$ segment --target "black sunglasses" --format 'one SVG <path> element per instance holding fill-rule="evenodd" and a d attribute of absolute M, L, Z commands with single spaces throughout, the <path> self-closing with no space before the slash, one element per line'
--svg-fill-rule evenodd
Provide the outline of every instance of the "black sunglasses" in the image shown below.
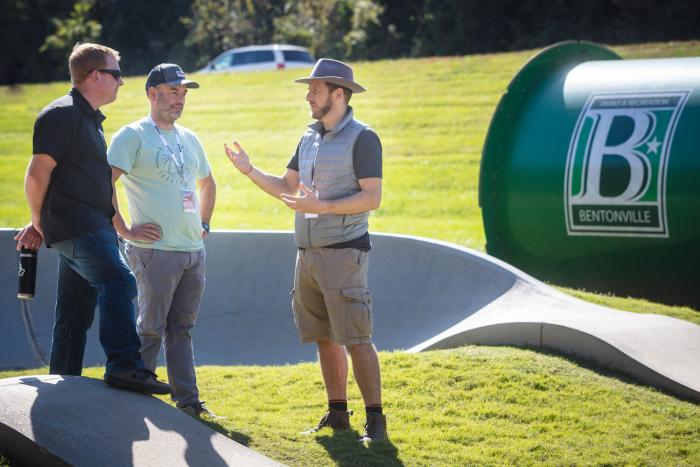
<path fill-rule="evenodd" d="M 118 69 L 117 70 L 111 69 L 96 69 L 96 71 L 109 74 L 116 80 L 120 80 L 122 71 Z"/>

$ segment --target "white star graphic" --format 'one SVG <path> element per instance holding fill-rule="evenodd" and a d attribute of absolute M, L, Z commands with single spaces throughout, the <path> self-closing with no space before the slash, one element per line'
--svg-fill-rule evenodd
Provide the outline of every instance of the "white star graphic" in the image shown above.
<path fill-rule="evenodd" d="M 656 153 L 658 152 L 658 148 L 661 144 L 661 142 L 659 142 L 655 136 L 653 140 L 645 144 L 648 146 L 648 153 Z"/>

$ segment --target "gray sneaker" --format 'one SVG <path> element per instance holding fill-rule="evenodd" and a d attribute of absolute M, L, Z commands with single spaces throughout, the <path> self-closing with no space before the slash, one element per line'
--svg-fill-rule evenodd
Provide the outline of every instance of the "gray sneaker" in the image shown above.
<path fill-rule="evenodd" d="M 317 432 L 323 428 L 326 427 L 332 428 L 334 431 L 339 430 L 350 430 L 350 425 L 349 418 L 353 411 L 346 411 L 331 409 L 329 409 L 316 426 L 308 430 L 301 432 L 301 434 L 309 435 Z"/>
<path fill-rule="evenodd" d="M 363 436 L 358 440 L 361 442 L 368 442 L 383 441 L 388 440 L 386 416 L 382 414 L 369 413 L 364 426 L 365 432 Z"/>
<path fill-rule="evenodd" d="M 215 414 L 206 406 L 205 401 L 199 401 L 183 406 L 178 406 L 179 410 L 194 418 L 204 418 L 221 419 L 226 417 L 220 417 Z"/>

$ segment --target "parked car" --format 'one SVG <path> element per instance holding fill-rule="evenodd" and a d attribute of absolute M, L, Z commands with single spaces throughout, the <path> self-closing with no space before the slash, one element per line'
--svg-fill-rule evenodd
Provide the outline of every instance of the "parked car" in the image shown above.
<path fill-rule="evenodd" d="M 247 71 L 261 71 L 279 69 L 311 67 L 315 61 L 306 47 L 291 45 L 268 44 L 270 45 L 258 45 L 235 48 L 223 52 L 198 71 L 198 73 L 213 73 Z"/>

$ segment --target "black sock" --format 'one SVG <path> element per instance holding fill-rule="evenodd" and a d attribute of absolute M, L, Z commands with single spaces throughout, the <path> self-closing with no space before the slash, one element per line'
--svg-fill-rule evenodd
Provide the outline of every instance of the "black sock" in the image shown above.
<path fill-rule="evenodd" d="M 329 409 L 341 411 L 347 411 L 347 400 L 329 400 L 329 401 L 328 405 Z"/>
<path fill-rule="evenodd" d="M 381 415 L 383 413 L 382 406 L 380 405 L 372 405 L 374 406 L 369 406 L 365 407 L 366 412 L 369 416 L 370 413 L 377 414 Z"/>

